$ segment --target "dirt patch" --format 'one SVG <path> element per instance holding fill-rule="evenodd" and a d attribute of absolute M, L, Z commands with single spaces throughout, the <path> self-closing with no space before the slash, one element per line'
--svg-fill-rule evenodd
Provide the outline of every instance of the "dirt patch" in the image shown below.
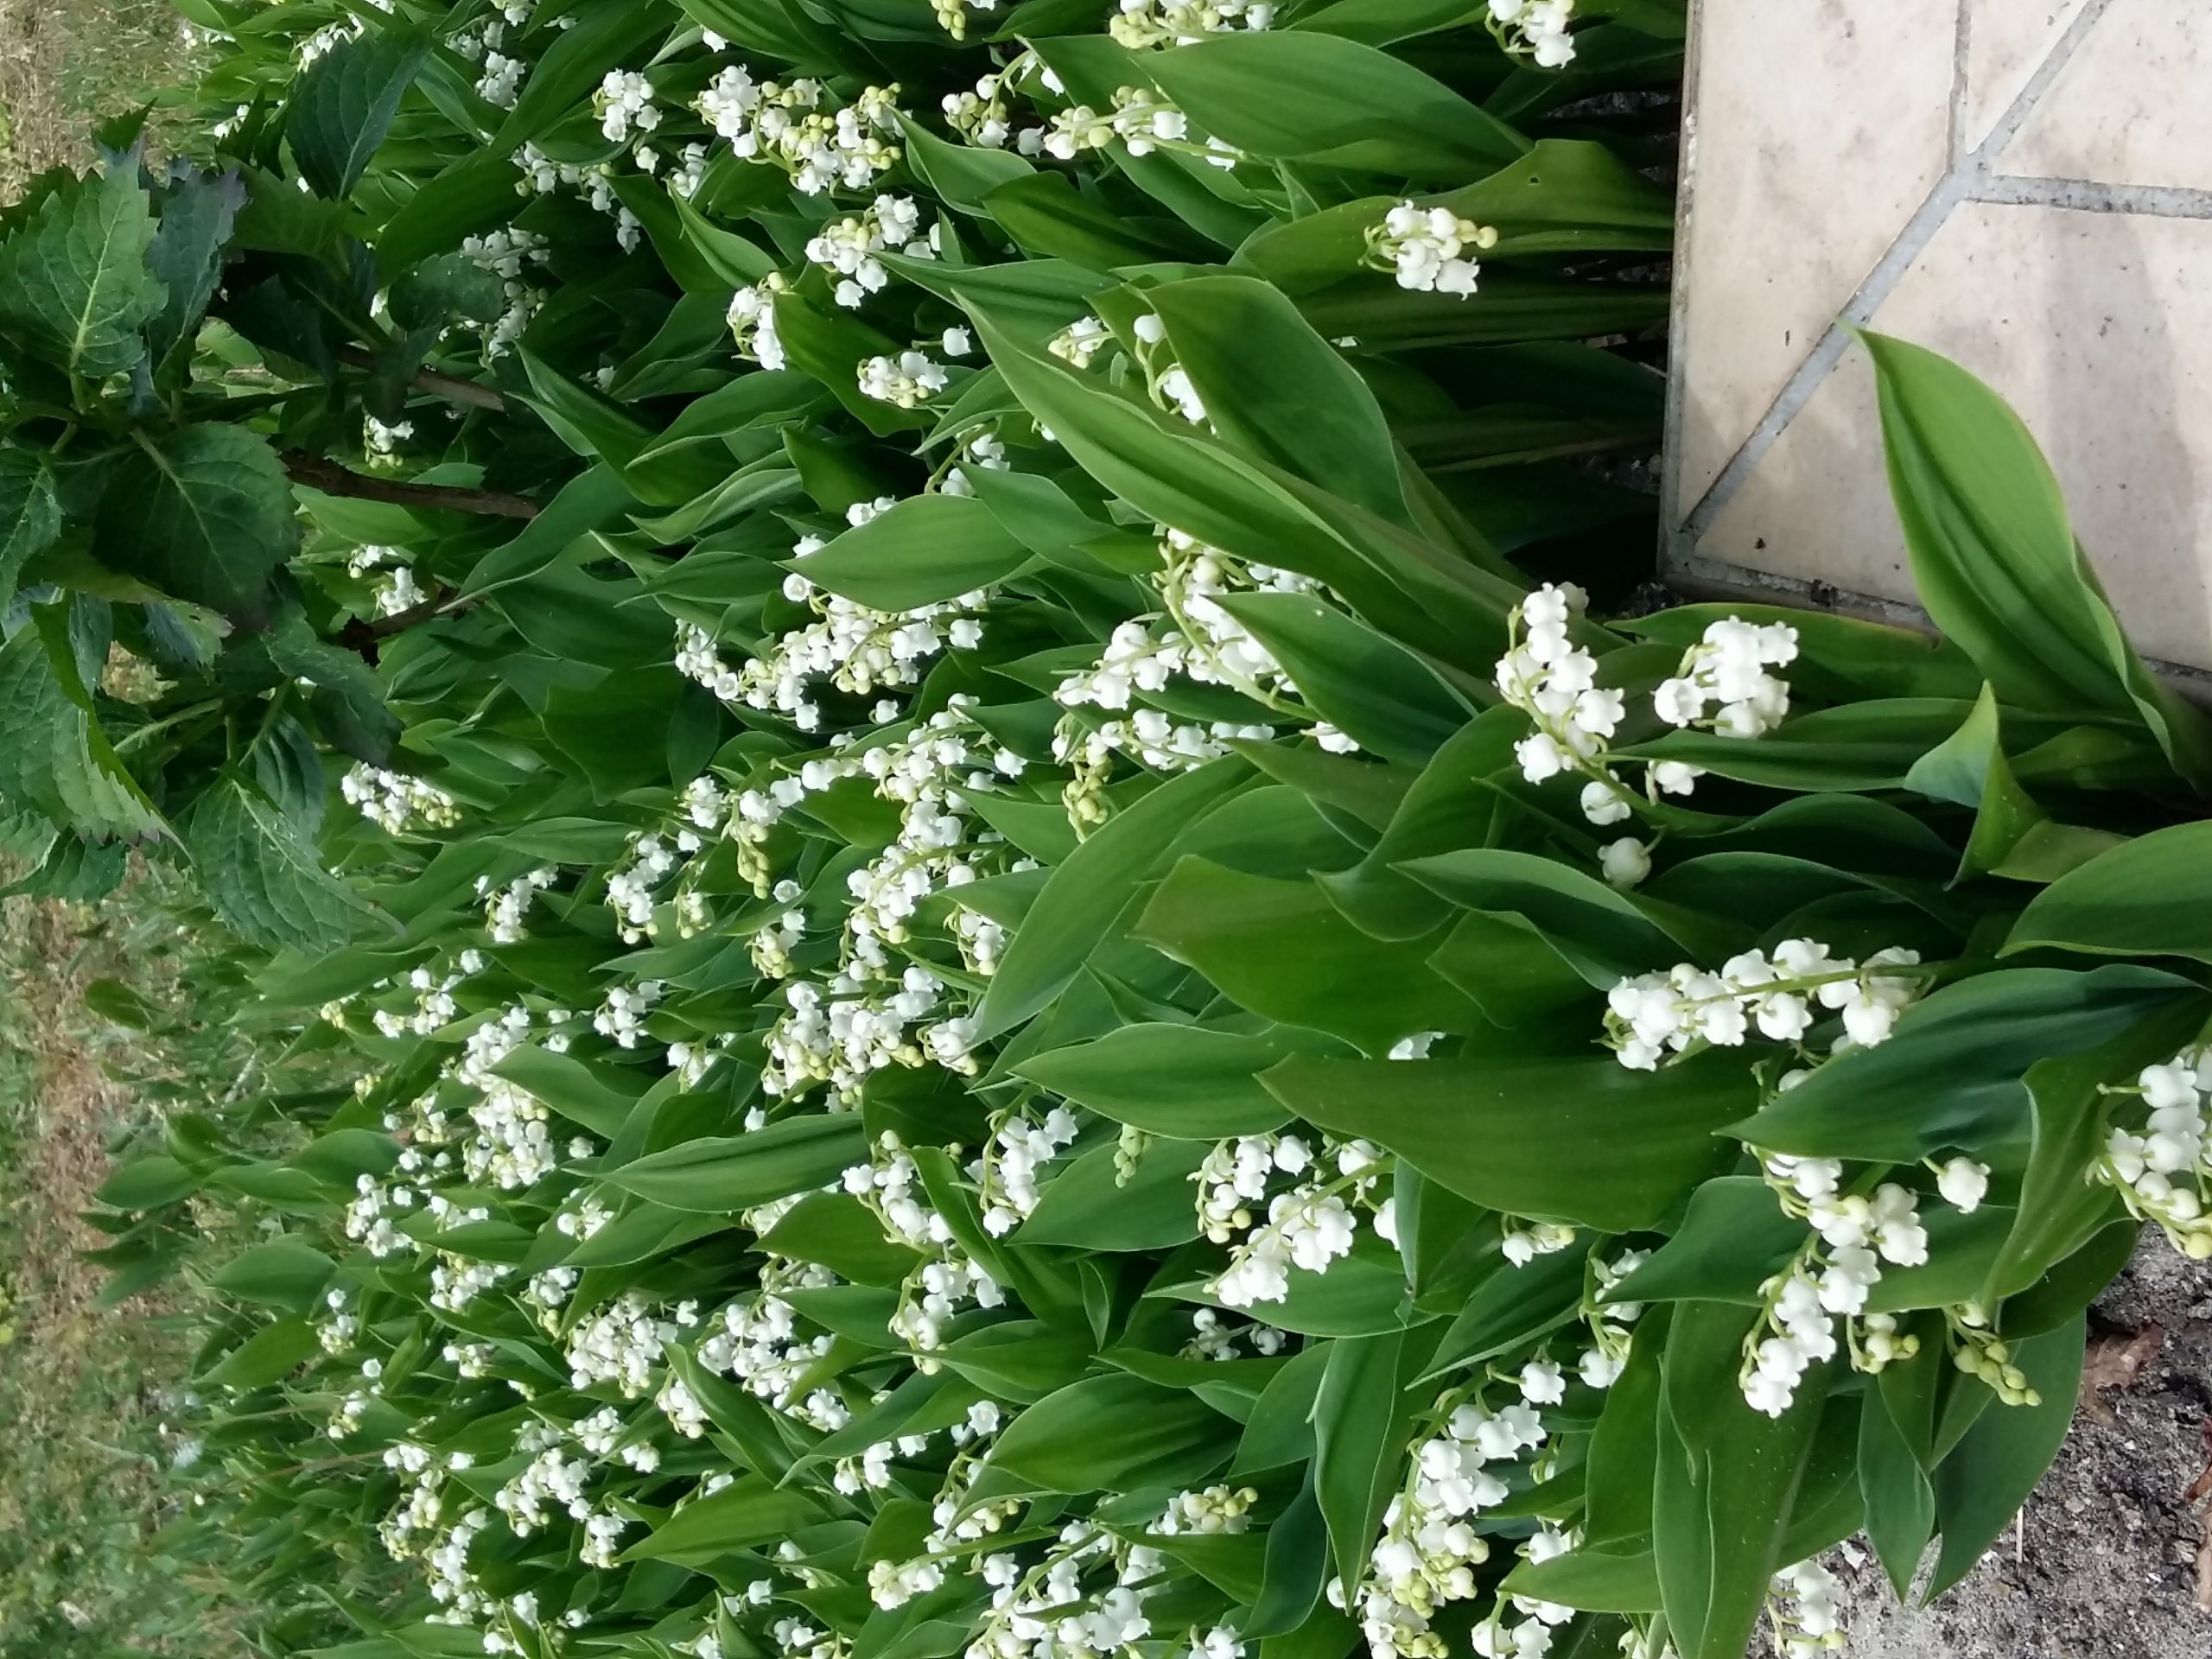
<path fill-rule="evenodd" d="M 2078 1409 L 2069 1442 L 2024 1510 L 2022 1520 L 1949 1595 L 1930 1610 L 1898 1610 L 1871 1556 L 1834 1563 L 1850 1592 L 1850 1659 L 2202 1659 L 2212 1651 L 2212 1614 L 2197 1607 L 2208 1516 L 2196 1502 L 2212 1450 L 2206 1438 L 2212 1414 L 2212 1264 L 2188 1262 L 2153 1231 L 2093 1311 L 2093 1331 L 2118 1338 L 2106 1347 L 2102 1375 L 2118 1383 Z M 2164 1331 L 2156 1346 L 2128 1341 L 2155 1324 Z M 2124 1376 L 2139 1360 L 2132 1383 Z"/>

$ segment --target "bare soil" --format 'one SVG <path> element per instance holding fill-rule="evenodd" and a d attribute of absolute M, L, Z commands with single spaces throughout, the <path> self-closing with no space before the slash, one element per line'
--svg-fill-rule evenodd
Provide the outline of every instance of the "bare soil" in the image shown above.
<path fill-rule="evenodd" d="M 2212 1539 L 2208 1539 L 2208 1463 L 2212 1461 L 2212 1264 L 2187 1262 L 2153 1230 L 2093 1312 L 2091 1383 L 2107 1380 L 2115 1386 L 2088 1389 L 2065 1447 L 2024 1511 L 2021 1521 L 1955 1589 L 1932 1609 L 1899 1610 L 1871 1554 L 1848 1548 L 1833 1565 L 1851 1590 L 1849 1659 L 2204 1659 L 2212 1655 Z"/>

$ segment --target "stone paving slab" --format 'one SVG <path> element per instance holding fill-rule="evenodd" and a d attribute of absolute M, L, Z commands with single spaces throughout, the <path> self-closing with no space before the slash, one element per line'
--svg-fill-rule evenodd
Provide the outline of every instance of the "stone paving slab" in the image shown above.
<path fill-rule="evenodd" d="M 2052 458 L 2093 563 L 2141 648 L 2172 665 L 2212 671 L 2212 6 L 2201 0 L 1699 0 L 1690 68 L 1665 505 L 1667 569 L 1679 584 L 1742 593 L 1827 597 L 1849 607 L 1896 613 L 1913 598 L 1904 553 L 1882 473 L 1870 372 L 1838 320 L 1898 334 L 1957 358 L 2012 399 Z"/>

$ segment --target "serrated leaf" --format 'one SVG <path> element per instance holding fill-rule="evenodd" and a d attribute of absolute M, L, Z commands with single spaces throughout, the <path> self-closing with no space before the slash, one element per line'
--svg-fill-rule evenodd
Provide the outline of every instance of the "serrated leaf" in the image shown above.
<path fill-rule="evenodd" d="M 34 607 L 31 620 L 0 649 L 0 795 L 35 808 L 56 823 L 97 837 L 146 836 L 162 829 L 162 817 L 116 755 L 94 715 L 92 699 L 79 679 L 69 641 L 66 605 Z"/>
<path fill-rule="evenodd" d="M 95 381 L 130 369 L 146 354 L 140 331 L 165 305 L 165 289 L 149 270 L 146 257 L 156 228 L 146 194 L 137 182 L 136 166 L 118 164 L 107 175 L 75 181 L 47 198 L 35 220 L 0 246 L 0 324 L 70 374 Z"/>
<path fill-rule="evenodd" d="M 103 493 L 93 525 L 93 553 L 108 567 L 141 578 L 169 594 L 251 620 L 263 614 L 270 575 L 297 549 L 301 534 L 285 468 L 264 439 L 242 427 L 205 423 L 188 426 L 121 454 Z"/>
<path fill-rule="evenodd" d="M 333 200 L 346 196 L 360 179 L 374 153 L 385 139 L 402 99 L 428 57 L 434 42 L 427 30 L 391 28 L 340 42 L 318 58 L 294 86 L 287 109 L 284 135 L 301 172 L 318 195 Z"/>
<path fill-rule="evenodd" d="M 186 843 L 209 900 L 224 923 L 242 937 L 258 944 L 314 952 L 333 949 L 351 937 L 365 906 L 352 888 L 325 870 L 312 843 L 260 793 L 238 777 L 222 779 L 199 798 L 185 827 Z"/>
<path fill-rule="evenodd" d="M 40 456 L 13 448 L 0 452 L 0 609 L 4 609 L 15 594 L 17 576 L 25 561 L 50 546 L 60 530 L 61 519 L 53 481 Z"/>
<path fill-rule="evenodd" d="M 175 179 L 162 199 L 159 223 L 145 258 L 148 268 L 167 289 L 167 300 L 146 328 L 152 355 L 157 364 L 195 329 L 218 284 L 222 269 L 222 254 L 247 193 L 236 171 L 216 175 L 189 170 Z"/>

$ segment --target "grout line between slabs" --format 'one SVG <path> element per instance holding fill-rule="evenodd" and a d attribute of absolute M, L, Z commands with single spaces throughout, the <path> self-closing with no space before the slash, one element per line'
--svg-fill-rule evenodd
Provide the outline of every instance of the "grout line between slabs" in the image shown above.
<path fill-rule="evenodd" d="M 1996 200 L 1979 193 L 2003 181 L 1991 178 L 1993 162 L 2021 129 L 2042 98 L 2114 0 L 2089 0 L 2053 46 L 1981 144 L 1961 156 L 1967 56 L 1971 37 L 1967 0 L 1958 0 L 1948 134 L 1955 158 L 1828 328 L 1787 381 L 1745 441 L 1672 536 L 1677 546 L 1694 546 L 1738 492 L 1751 473 L 1811 399 L 1849 346 L 1849 327 L 1867 323 L 1960 202 L 1970 200 Z"/>

